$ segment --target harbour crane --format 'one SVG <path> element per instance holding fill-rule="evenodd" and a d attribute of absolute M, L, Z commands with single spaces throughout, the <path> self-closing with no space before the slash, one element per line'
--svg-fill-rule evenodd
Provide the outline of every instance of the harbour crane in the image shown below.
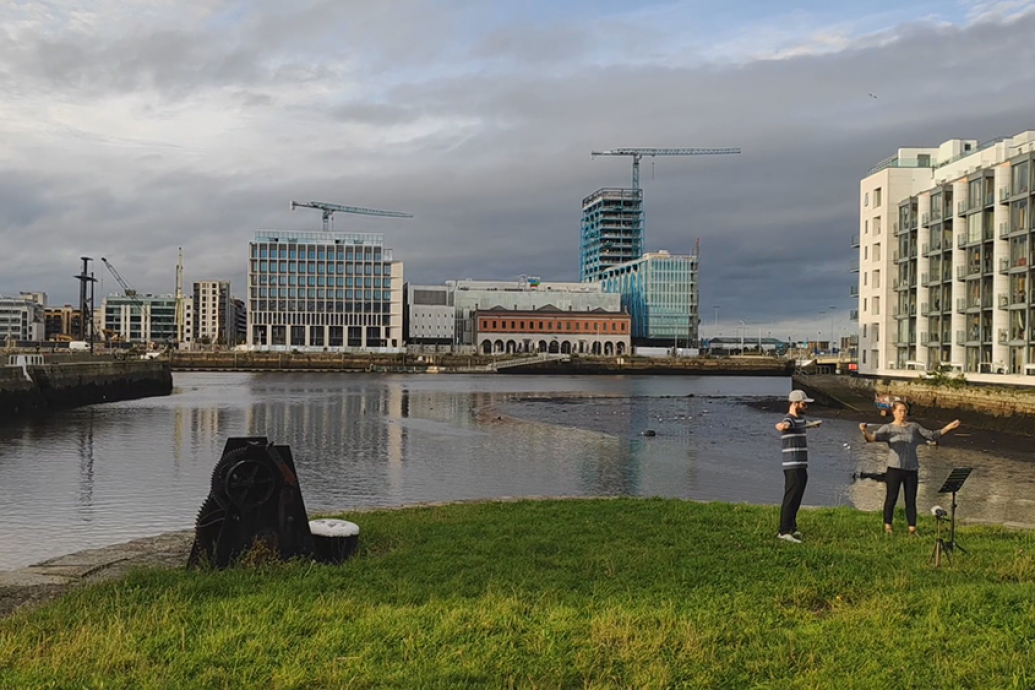
<path fill-rule="evenodd" d="M 344 212 L 365 215 L 387 217 L 412 218 L 414 214 L 403 212 L 391 211 L 387 211 L 357 207 L 347 206 L 315 201 L 305 202 L 301 202 L 291 201 L 291 211 L 298 207 L 312 208 L 322 211 L 323 219 L 323 232 L 329 232 L 333 213 L 338 212 Z"/>
<path fill-rule="evenodd" d="M 137 295 L 137 291 L 129 286 L 128 284 L 115 268 L 105 257 L 101 257 L 101 260 L 122 288 L 126 297 L 130 298 L 134 301 L 139 303 L 140 301 Z"/>
<path fill-rule="evenodd" d="M 645 156 L 653 157 L 658 156 L 714 155 L 741 154 L 740 148 L 618 148 L 591 153 L 591 157 L 602 156 L 631 156 L 633 160 L 632 188 L 636 190 L 640 189 L 640 160 Z"/>

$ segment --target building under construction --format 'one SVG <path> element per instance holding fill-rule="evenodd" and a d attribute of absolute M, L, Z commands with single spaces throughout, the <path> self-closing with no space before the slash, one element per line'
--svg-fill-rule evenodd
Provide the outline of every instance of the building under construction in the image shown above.
<path fill-rule="evenodd" d="M 580 282 L 596 282 L 600 280 L 603 272 L 612 267 L 639 258 L 643 252 L 644 222 L 642 189 L 604 188 L 598 190 L 583 200 L 580 249 Z"/>

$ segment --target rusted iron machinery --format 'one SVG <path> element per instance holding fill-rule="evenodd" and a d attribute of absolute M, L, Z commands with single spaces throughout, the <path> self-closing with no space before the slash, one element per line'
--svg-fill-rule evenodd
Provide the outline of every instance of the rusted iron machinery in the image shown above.
<path fill-rule="evenodd" d="M 195 528 L 195 539 L 187 564 L 190 569 L 204 565 L 222 569 L 231 566 L 245 553 L 254 549 L 262 549 L 270 557 L 286 560 L 297 557 L 313 557 L 314 543 L 290 448 L 284 445 L 273 445 L 264 437 L 234 437 L 227 440 L 221 457 L 212 472 L 210 492 L 199 510 Z"/>

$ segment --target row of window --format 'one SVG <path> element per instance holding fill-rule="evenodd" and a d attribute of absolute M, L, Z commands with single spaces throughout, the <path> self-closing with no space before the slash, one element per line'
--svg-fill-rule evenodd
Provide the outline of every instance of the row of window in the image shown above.
<path fill-rule="evenodd" d="M 261 298 L 267 297 L 293 299 L 299 298 L 318 299 L 375 300 L 390 299 L 390 293 L 379 290 L 342 289 L 304 288 L 270 288 L 251 288 L 251 296 Z"/>
<path fill-rule="evenodd" d="M 391 275 L 391 264 L 373 263 L 337 263 L 251 260 L 251 273 L 287 273 L 308 274 L 369 275 Z"/>
<path fill-rule="evenodd" d="M 256 276 L 252 276 L 251 286 L 283 286 L 288 287 L 293 286 L 302 287 L 306 286 L 317 287 L 355 287 L 380 288 L 391 288 L 391 278 L 350 277 L 300 276 L 289 275 L 271 276 L 263 274 Z"/>
<path fill-rule="evenodd" d="M 251 257 L 265 259 L 307 259 L 311 260 L 364 261 L 380 261 L 382 257 L 382 247 L 329 247 L 317 245 L 307 246 L 298 246 L 256 245 L 252 244 L 251 249 Z"/>
<path fill-rule="evenodd" d="M 479 330 L 483 332 L 490 331 L 525 331 L 527 323 L 527 329 L 537 329 L 541 331 L 579 331 L 599 333 L 614 332 L 627 332 L 627 322 L 589 322 L 567 321 L 563 322 L 549 321 L 529 321 L 505 320 L 501 321 L 484 319 L 479 322 Z"/>

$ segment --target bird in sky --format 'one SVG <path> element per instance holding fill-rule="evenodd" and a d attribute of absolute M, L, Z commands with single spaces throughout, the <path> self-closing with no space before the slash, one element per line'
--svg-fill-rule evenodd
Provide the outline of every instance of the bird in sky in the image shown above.
<path fill-rule="evenodd" d="M 877 99 L 877 97 L 874 93 L 870 92 L 869 94 L 868 92 L 868 96 L 874 99 Z"/>

